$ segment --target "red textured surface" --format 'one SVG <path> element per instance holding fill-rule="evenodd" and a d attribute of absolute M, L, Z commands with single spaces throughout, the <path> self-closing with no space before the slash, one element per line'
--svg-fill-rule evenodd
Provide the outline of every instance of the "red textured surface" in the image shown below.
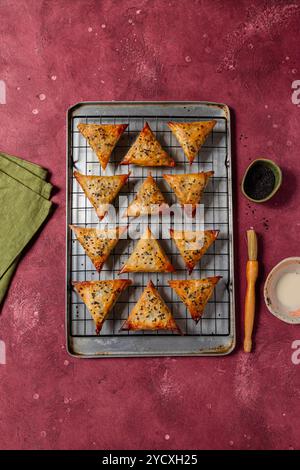
<path fill-rule="evenodd" d="M 291 82 L 300 78 L 299 22 L 300 2 L 252 0 L 250 8 L 248 1 L 138 0 L 110 1 L 48 0 L 3 0 L 0 5 L 1 79 L 6 82 L 8 103 L 0 106 L 0 141 L 2 150 L 31 160 L 47 167 L 52 172 L 51 180 L 58 190 L 53 199 L 59 206 L 20 264 L 0 317 L 0 339 L 6 343 L 6 365 L 0 365 L 0 448 L 49 448 L 92 449 L 173 448 L 233 449 L 300 448 L 300 367 L 291 362 L 292 342 L 300 337 L 300 327 L 284 324 L 269 314 L 260 295 L 258 309 L 255 353 L 247 356 L 241 351 L 240 339 L 235 353 L 225 358 L 174 358 L 95 360 L 75 360 L 65 352 L 64 309 L 65 283 L 65 117 L 67 107 L 81 100 L 209 100 L 227 103 L 233 111 L 234 127 L 235 194 L 237 317 L 241 319 L 246 255 L 244 231 L 253 224 L 262 238 L 263 281 L 267 272 L 283 257 L 299 255 L 299 157 L 300 109 L 291 102 Z M 284 175 L 283 188 L 272 202 L 259 206 L 247 203 L 238 190 L 242 175 L 250 160 L 259 156 L 271 157 L 281 165 Z"/>

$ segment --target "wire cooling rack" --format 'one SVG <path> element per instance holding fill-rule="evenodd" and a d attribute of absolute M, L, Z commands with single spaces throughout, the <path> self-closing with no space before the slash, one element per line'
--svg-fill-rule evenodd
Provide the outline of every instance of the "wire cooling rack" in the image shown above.
<path fill-rule="evenodd" d="M 72 173 L 75 169 L 86 175 L 111 175 L 131 172 L 128 182 L 123 188 L 114 202 L 121 225 L 126 225 L 134 220 L 122 217 L 124 210 L 122 199 L 132 200 L 143 182 L 147 177 L 150 170 L 169 205 L 176 204 L 176 197 L 161 175 L 167 173 L 178 174 L 214 170 L 214 175 L 209 182 L 202 199 L 202 212 L 201 227 L 190 221 L 189 230 L 216 229 L 220 231 L 217 239 L 189 276 L 175 243 L 165 236 L 168 222 L 160 215 L 150 226 L 176 270 L 174 273 L 127 273 L 119 276 L 119 271 L 133 250 L 135 245 L 150 221 L 142 217 L 139 234 L 135 240 L 126 238 L 119 241 L 99 274 L 72 232 L 68 230 L 69 244 L 68 254 L 69 274 L 68 282 L 75 281 L 129 278 L 134 282 L 122 293 L 116 305 L 109 315 L 102 328 L 100 339 L 121 338 L 144 337 L 171 337 L 173 342 L 178 335 L 169 331 L 141 332 L 124 331 L 119 330 L 150 279 L 151 279 L 170 309 L 186 340 L 191 337 L 207 338 L 228 337 L 233 336 L 232 309 L 232 282 L 231 275 L 232 261 L 231 205 L 229 188 L 228 129 L 228 120 L 226 115 L 187 113 L 185 109 L 179 114 L 153 115 L 153 108 L 150 113 L 130 112 L 119 116 L 105 108 L 105 113 L 99 113 L 93 108 L 91 114 L 78 112 L 70 117 L 69 126 L 69 175 L 68 222 L 83 227 L 94 227 L 103 228 L 108 221 L 107 217 L 100 223 L 93 208 Z M 176 161 L 175 168 L 147 168 L 118 165 L 147 121 L 164 148 Z M 198 324 L 195 324 L 185 306 L 175 292 L 168 285 L 169 279 L 195 279 L 218 275 L 222 276 Z M 129 124 L 115 149 L 105 172 L 101 168 L 97 157 L 77 128 L 78 123 L 96 123 Z M 181 147 L 167 125 L 168 121 L 183 121 L 187 122 L 214 119 L 218 122 L 191 167 L 184 155 Z M 95 325 L 88 310 L 75 291 L 69 288 L 68 305 L 68 326 L 70 338 L 85 338 L 98 341 L 95 331 Z"/>

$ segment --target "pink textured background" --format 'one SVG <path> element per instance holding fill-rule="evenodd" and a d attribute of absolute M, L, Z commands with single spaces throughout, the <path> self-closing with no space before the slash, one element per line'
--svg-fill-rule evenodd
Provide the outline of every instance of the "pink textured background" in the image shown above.
<path fill-rule="evenodd" d="M 244 231 L 253 224 L 262 238 L 263 281 L 267 272 L 283 257 L 299 255 L 299 157 L 300 109 L 291 102 L 291 82 L 300 78 L 299 22 L 300 1 L 249 1 L 172 0 L 102 0 L 2 0 L 0 6 L 1 80 L 5 81 L 7 89 L 7 105 L 0 105 L 0 141 L 2 150 L 31 160 L 47 167 L 52 172 L 51 180 L 59 190 L 52 199 L 58 204 L 55 213 L 21 262 L 0 317 L 0 339 L 6 343 L 6 365 L 0 365 L 0 448 L 83 449 L 183 448 L 232 449 L 300 448 L 300 367 L 291 362 L 291 343 L 300 337 L 300 327 L 284 324 L 269 314 L 260 296 L 257 318 L 256 348 L 252 356 L 243 354 L 239 342 L 235 353 L 225 358 L 177 358 L 90 360 L 74 360 L 65 352 L 64 309 L 65 281 L 65 114 L 69 106 L 81 100 L 208 100 L 227 103 L 234 110 L 236 178 L 235 185 L 237 317 L 242 318 L 242 302 L 245 286 L 244 271 L 246 256 Z M 250 160 L 259 156 L 271 157 L 283 167 L 284 179 L 283 188 L 272 202 L 261 206 L 248 204 L 238 189 L 243 172 Z"/>

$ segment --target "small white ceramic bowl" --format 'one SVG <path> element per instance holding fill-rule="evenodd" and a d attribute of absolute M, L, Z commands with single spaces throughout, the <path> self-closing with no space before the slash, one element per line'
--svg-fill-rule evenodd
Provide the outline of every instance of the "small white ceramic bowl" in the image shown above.
<path fill-rule="evenodd" d="M 276 290 L 276 286 L 279 280 L 284 274 L 289 273 L 300 273 L 300 257 L 293 257 L 284 259 L 273 268 L 269 274 L 266 280 L 264 287 L 264 299 L 267 307 L 270 312 L 275 316 L 281 320 L 287 323 L 294 324 L 300 324 L 300 316 L 292 315 L 288 308 L 282 304 L 280 302 L 277 297 Z"/>

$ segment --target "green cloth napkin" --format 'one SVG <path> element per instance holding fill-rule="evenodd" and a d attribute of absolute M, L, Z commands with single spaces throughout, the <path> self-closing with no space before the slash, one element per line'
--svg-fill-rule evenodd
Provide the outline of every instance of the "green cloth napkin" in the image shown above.
<path fill-rule="evenodd" d="M 22 251 L 40 227 L 47 217 L 53 204 L 49 201 L 52 185 L 45 181 L 47 175 L 47 171 L 39 166 L 16 157 L 4 153 L 0 153 L 0 305 L 3 300 L 16 267 Z"/>

